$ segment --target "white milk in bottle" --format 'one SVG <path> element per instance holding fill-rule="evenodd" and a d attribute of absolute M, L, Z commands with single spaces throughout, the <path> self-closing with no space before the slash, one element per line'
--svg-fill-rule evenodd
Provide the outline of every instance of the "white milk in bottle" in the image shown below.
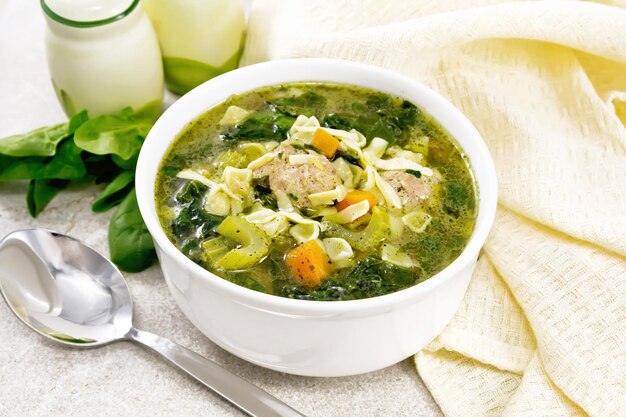
<path fill-rule="evenodd" d="M 91 116 L 114 113 L 129 106 L 136 110 L 147 107 L 159 111 L 162 103 L 163 85 L 163 74 L 158 43 L 153 27 L 143 11 L 139 0 L 42 0 L 41 4 L 47 23 L 46 39 L 47 55 L 53 86 L 68 117 L 85 108 Z"/>

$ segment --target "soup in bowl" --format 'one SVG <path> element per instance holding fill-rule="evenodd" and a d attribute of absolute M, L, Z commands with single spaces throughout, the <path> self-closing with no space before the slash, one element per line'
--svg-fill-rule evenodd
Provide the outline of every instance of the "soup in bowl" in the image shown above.
<path fill-rule="evenodd" d="M 214 342 L 244 359 L 277 370 L 304 375 L 335 376 L 366 372 L 388 366 L 416 352 L 439 333 L 458 308 L 495 213 L 496 187 L 493 164 L 481 137 L 463 115 L 440 96 L 416 82 L 380 68 L 333 60 L 293 60 L 270 62 L 240 69 L 203 84 L 168 109 L 149 134 L 139 159 L 137 174 L 138 201 L 144 218 L 155 241 L 164 274 L 172 294 L 190 320 Z"/>

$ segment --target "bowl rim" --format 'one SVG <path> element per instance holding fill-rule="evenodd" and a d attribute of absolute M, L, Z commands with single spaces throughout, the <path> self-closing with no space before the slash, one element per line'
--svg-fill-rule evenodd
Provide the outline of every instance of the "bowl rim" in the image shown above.
<path fill-rule="evenodd" d="M 371 65 L 342 60 L 321 58 L 299 58 L 269 61 L 240 68 L 214 78 L 202 84 L 180 98 L 161 115 L 147 136 L 139 156 L 136 171 L 137 199 L 141 214 L 156 245 L 164 254 L 172 258 L 179 266 L 200 277 L 214 289 L 235 298 L 238 302 L 253 305 L 257 308 L 291 314 L 318 315 L 350 313 L 369 313 L 383 309 L 389 310 L 398 305 L 426 296 L 434 289 L 447 283 L 475 260 L 489 233 L 495 217 L 497 202 L 497 183 L 495 167 L 487 146 L 478 131 L 462 112 L 437 92 L 413 79 L 394 71 Z M 286 80 L 280 75 L 290 71 L 315 71 L 315 69 L 360 73 L 375 78 L 385 79 L 398 85 L 403 85 L 429 101 L 435 103 L 464 130 L 474 148 L 473 153 L 480 155 L 482 168 L 486 173 L 482 182 L 474 174 L 478 192 L 476 225 L 468 243 L 459 256 L 450 264 L 438 273 L 416 285 L 385 295 L 356 300 L 320 301 L 293 299 L 255 291 L 231 282 L 214 274 L 187 258 L 167 237 L 162 228 L 156 212 L 154 193 L 156 174 L 163 158 L 173 142 L 181 132 L 208 110 L 233 95 L 267 86 L 296 81 Z M 257 86 L 229 93 L 222 100 L 206 99 L 214 89 L 219 89 L 220 84 L 234 83 L 238 80 L 257 77 L 260 73 L 275 78 L 270 82 L 260 82 Z M 185 121 L 175 135 L 163 139 L 160 132 L 170 123 L 180 123 L 181 119 Z M 347 82 L 301 77 L 300 82 L 333 82 L 341 84 L 352 84 Z M 376 86 L 355 80 L 353 84 L 385 92 Z M 431 116 L 445 128 L 452 122 Z M 473 167 L 472 159 L 466 148 L 456 139 Z M 191 108 L 198 112 L 190 117 L 182 112 Z M 404 98 L 398 93 L 388 93 Z M 206 106 L 203 101 L 213 103 Z M 158 160 L 155 165 L 155 152 Z M 423 104 L 416 103 L 421 109 Z"/>

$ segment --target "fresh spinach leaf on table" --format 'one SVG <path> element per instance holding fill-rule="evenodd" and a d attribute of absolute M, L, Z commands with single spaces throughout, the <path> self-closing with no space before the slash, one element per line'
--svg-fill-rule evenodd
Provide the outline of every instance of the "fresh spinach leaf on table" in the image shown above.
<path fill-rule="evenodd" d="M 27 202 L 27 207 L 32 217 L 37 217 L 53 198 L 61 191 L 66 188 L 70 181 L 57 179 L 48 180 L 44 179 L 40 179 L 38 180 L 31 180 L 28 187 L 26 200 Z"/>
<path fill-rule="evenodd" d="M 59 124 L 52 126 L 42 127 L 23 134 L 14 135 L 0 139 L 0 154 L 13 157 L 50 157 L 55 155 L 60 142 L 72 135 L 78 127 L 84 123 L 88 118 L 86 110 L 73 116 L 69 122 Z"/>
<path fill-rule="evenodd" d="M 131 108 L 127 108 L 115 115 L 107 115 L 99 116 L 84 123 L 76 131 L 74 136 L 77 146 L 86 151 L 93 154 L 102 155 L 110 154 L 118 157 L 122 160 L 129 160 L 137 156 L 145 138 L 152 126 L 153 122 L 149 116 L 138 116 L 133 112 Z"/>
<path fill-rule="evenodd" d="M 56 152 L 58 143 L 68 136 L 68 123 L 62 123 L 49 127 L 43 127 L 26 133 L 11 136 L 0 139 L 0 154 L 14 157 L 37 156 L 53 156 Z"/>
<path fill-rule="evenodd" d="M 156 254 L 152 238 L 142 218 L 138 205 L 134 188 L 124 199 L 118 207 L 113 216 L 110 223 L 108 237 L 111 260 L 122 269 L 129 272 L 138 272 L 143 270 L 152 264 L 156 259 Z"/>
<path fill-rule="evenodd" d="M 0 181 L 19 180 L 30 180 L 26 196 L 27 208 L 33 217 L 38 216 L 56 194 L 73 182 L 93 181 L 108 184 L 91 208 L 96 212 L 105 211 L 123 202 L 112 218 L 109 230 L 109 242 L 113 261 L 124 270 L 135 272 L 148 267 L 155 259 L 153 244 L 139 213 L 134 192 L 134 171 L 140 149 L 147 134 L 160 112 L 160 103 L 154 102 L 137 111 L 127 108 L 114 115 L 105 115 L 89 119 L 86 110 L 75 114 L 68 122 L 38 129 L 22 135 L 16 135 L 0 140 Z"/>
<path fill-rule="evenodd" d="M 119 204 L 124 198 L 134 187 L 134 180 L 135 176 L 134 171 L 123 171 L 115 177 L 106 187 L 93 204 L 91 209 L 95 212 L 104 212 Z"/>
<path fill-rule="evenodd" d="M 123 169 L 113 162 L 111 155 L 94 155 L 87 152 L 83 152 L 82 157 L 87 169 L 87 173 L 86 180 L 94 180 L 95 184 L 110 183 Z"/>
<path fill-rule="evenodd" d="M 13 180 L 63 179 L 68 180 L 74 180 L 83 178 L 88 173 L 81 157 L 82 150 L 76 146 L 72 138 L 68 138 L 59 144 L 55 155 L 51 157 L 40 157 L 36 156 L 23 158 L 0 155 L 0 181 Z"/>

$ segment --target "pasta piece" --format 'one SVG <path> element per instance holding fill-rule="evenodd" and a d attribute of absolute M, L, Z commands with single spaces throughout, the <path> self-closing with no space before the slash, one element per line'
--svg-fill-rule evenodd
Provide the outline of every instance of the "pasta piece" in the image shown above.
<path fill-rule="evenodd" d="M 259 225 L 258 226 L 264 230 L 269 236 L 273 238 L 279 235 L 288 230 L 289 226 L 289 221 L 284 217 L 280 216 L 276 216 L 269 221 Z"/>
<path fill-rule="evenodd" d="M 263 145 L 268 152 L 273 150 L 279 146 L 280 144 L 279 142 L 275 141 L 266 141 L 268 142 L 264 142 Z"/>
<path fill-rule="evenodd" d="M 387 141 L 381 138 L 374 137 L 368 146 L 368 147 L 363 150 L 363 152 L 366 157 L 372 157 L 376 159 L 382 158 L 389 144 Z"/>
<path fill-rule="evenodd" d="M 247 164 L 259 158 L 267 153 L 267 150 L 263 144 L 259 143 L 242 143 L 237 146 L 236 150 L 240 153 L 245 155 Z"/>
<path fill-rule="evenodd" d="M 409 170 L 420 171 L 422 175 L 429 176 L 433 176 L 433 171 L 429 168 L 410 160 L 403 158 L 394 158 L 390 159 L 377 159 L 370 161 L 374 166 L 382 170 Z"/>
<path fill-rule="evenodd" d="M 364 175 L 365 171 L 359 166 L 352 164 L 348 164 L 353 176 L 353 186 L 350 188 L 358 188 L 359 185 Z"/>
<path fill-rule="evenodd" d="M 289 135 L 289 139 L 283 142 L 286 144 L 295 143 L 307 144 L 311 144 L 314 132 L 320 127 L 320 123 L 315 116 L 309 117 L 300 114 L 290 129 Z"/>
<path fill-rule="evenodd" d="M 403 149 L 397 146 L 393 146 L 387 149 L 386 153 L 393 158 L 397 157 L 406 159 L 417 163 L 421 163 L 423 159 L 423 155 L 419 153 L 408 150 Z"/>
<path fill-rule="evenodd" d="M 230 214 L 228 213 L 237 214 L 244 210 L 244 202 L 241 196 L 234 193 L 232 189 L 225 184 L 213 182 L 197 172 L 189 169 L 178 172 L 177 177 L 197 181 L 209 187 L 209 192 L 208 192 L 204 208 L 208 213 L 221 216 Z M 234 181 L 237 176 L 236 172 L 241 170 L 230 167 L 226 167 L 236 171 L 230 171 Z M 242 195 L 247 196 L 246 192 L 241 192 Z M 246 188 L 240 184 L 239 186 Z"/>
<path fill-rule="evenodd" d="M 318 193 L 310 194 L 308 196 L 309 201 L 316 206 L 329 205 L 333 205 L 337 201 L 343 200 L 346 196 L 347 192 L 346 188 L 342 185 L 338 185 L 335 189 Z"/>
<path fill-rule="evenodd" d="M 179 178 L 198 181 L 210 188 L 217 186 L 217 183 L 210 180 L 196 171 L 189 169 L 184 169 L 177 173 L 177 177 Z"/>
<path fill-rule="evenodd" d="M 318 226 L 319 227 L 320 226 L 320 222 L 303 217 L 303 216 L 296 212 L 281 212 L 277 215 L 283 216 L 293 223 L 306 224 L 314 224 Z"/>
<path fill-rule="evenodd" d="M 322 239 L 323 244 L 327 254 L 332 262 L 334 263 L 338 261 L 344 261 L 352 258 L 354 254 L 352 248 L 348 242 L 345 239 L 332 237 L 328 238 Z"/>
<path fill-rule="evenodd" d="M 355 190 L 349 192 L 345 194 L 345 198 L 338 202 L 336 205 L 337 210 L 341 211 L 350 206 L 358 203 L 366 199 L 369 203 L 369 208 L 370 212 L 378 203 L 378 200 L 374 194 L 370 192 L 366 191 L 359 190 Z"/>
<path fill-rule="evenodd" d="M 365 173 L 365 182 L 362 186 L 362 189 L 365 190 L 369 191 L 373 189 L 376 185 L 376 172 L 375 168 L 371 166 L 367 166 L 364 171 Z"/>
<path fill-rule="evenodd" d="M 280 211 L 289 212 L 294 212 L 295 210 L 286 192 L 281 190 L 275 190 L 274 193 L 276 197 L 277 204 Z"/>
<path fill-rule="evenodd" d="M 351 222 L 366 214 L 370 209 L 370 203 L 367 199 L 359 202 L 355 204 L 351 205 L 335 214 L 325 217 L 329 220 L 338 224 L 346 224 Z"/>
<path fill-rule="evenodd" d="M 263 166 L 272 161 L 275 157 L 275 155 L 271 153 L 267 153 L 254 160 L 247 165 L 247 169 L 251 170 L 255 170 Z"/>
<path fill-rule="evenodd" d="M 361 133 L 354 129 L 350 131 L 354 136 L 354 142 L 360 146 L 360 147 L 364 147 L 367 143 L 367 140 L 365 136 Z"/>
<path fill-rule="evenodd" d="M 299 115 L 296 120 L 291 127 L 289 132 L 290 136 L 303 132 L 308 133 L 314 133 L 320 126 L 318 119 L 314 116 L 308 117 L 304 115 Z"/>
<path fill-rule="evenodd" d="M 382 178 L 378 172 L 374 170 L 374 175 L 377 187 L 380 191 L 384 198 L 388 206 L 394 208 L 402 208 L 402 204 L 400 199 L 398 195 L 391 185 L 386 181 Z"/>
<path fill-rule="evenodd" d="M 381 255 L 381 259 L 396 265 L 403 267 L 410 268 L 418 266 L 418 265 L 409 255 L 402 251 L 397 247 L 388 243 L 384 243 L 382 246 Z"/>
<path fill-rule="evenodd" d="M 405 225 L 401 217 L 393 215 L 390 214 L 389 218 L 390 222 L 390 239 L 397 239 L 401 237 L 404 230 Z"/>
<path fill-rule="evenodd" d="M 430 223 L 432 219 L 431 215 L 427 213 L 417 212 L 411 212 L 402 217 L 403 223 L 411 230 L 416 233 L 423 233 Z"/>
<path fill-rule="evenodd" d="M 204 207 L 205 211 L 211 214 L 221 216 L 225 216 L 231 213 L 231 198 L 218 187 L 214 187 L 208 192 Z"/>
<path fill-rule="evenodd" d="M 243 197 L 249 196 L 252 191 L 251 181 L 253 177 L 251 169 L 241 169 L 230 167 L 225 168 L 221 179 L 222 183 L 232 191 L 236 195 Z"/>
<path fill-rule="evenodd" d="M 344 158 L 340 157 L 331 162 L 334 166 L 336 171 L 339 178 L 342 182 L 347 188 L 356 188 L 356 184 L 354 182 L 354 177 L 353 172 L 349 166 L 353 164 L 349 164 Z"/>
<path fill-rule="evenodd" d="M 368 164 L 382 170 L 407 170 L 407 169 L 419 171 L 424 175 L 429 176 L 433 175 L 433 171 L 429 168 L 422 165 L 414 160 L 413 153 L 409 152 L 410 158 L 406 158 L 407 154 L 402 154 L 402 157 L 397 157 L 389 159 L 381 159 L 385 153 L 389 142 L 377 137 L 371 141 L 369 146 L 363 150 L 363 155 Z M 397 154 L 397 151 L 393 151 Z"/>
<path fill-rule="evenodd" d="M 320 230 L 318 225 L 314 224 L 297 224 L 292 226 L 289 231 L 291 236 L 299 243 L 307 242 L 318 238 Z"/>
<path fill-rule="evenodd" d="M 269 236 L 273 238 L 286 231 L 290 225 L 289 221 L 283 216 L 281 216 L 276 212 L 270 209 L 264 208 L 260 208 L 243 217 L 248 221 L 256 225 L 265 231 Z"/>

